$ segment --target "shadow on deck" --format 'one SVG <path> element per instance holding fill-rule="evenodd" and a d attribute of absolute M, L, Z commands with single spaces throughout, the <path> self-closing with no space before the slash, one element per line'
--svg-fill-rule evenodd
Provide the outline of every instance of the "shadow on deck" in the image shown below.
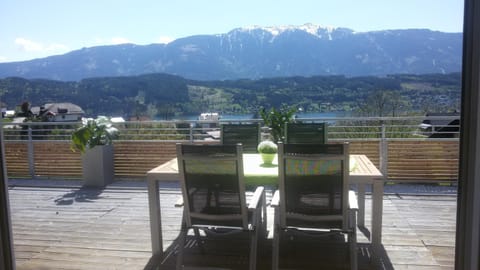
<path fill-rule="evenodd" d="M 175 269 L 177 241 L 181 218 L 181 209 L 172 206 L 180 194 L 178 186 L 172 185 L 161 186 L 162 224 L 166 254 L 163 263 L 159 258 L 151 257 L 151 248 L 148 203 L 145 183 L 118 182 L 102 190 L 81 188 L 69 182 L 54 187 L 51 182 L 11 180 L 9 192 L 17 266 L 18 270 L 40 269 Z M 455 235 L 456 196 L 432 193 L 426 195 L 399 193 L 393 191 L 384 196 L 383 227 L 382 237 L 383 249 L 379 255 L 380 261 L 372 261 L 370 246 L 359 229 L 358 269 L 453 269 Z M 328 245 L 322 241 L 310 241 L 301 238 L 298 244 L 283 243 L 281 252 L 282 264 L 298 269 L 345 269 L 349 262 L 348 249 L 337 239 L 329 239 L 334 245 Z M 246 269 L 248 245 L 242 240 L 215 241 L 204 244 L 208 254 L 212 251 L 219 256 L 202 255 L 195 239 L 188 239 L 185 263 L 199 265 L 213 262 L 223 268 L 231 266 L 231 269 Z M 272 244 L 269 238 L 260 243 L 258 257 L 258 269 L 270 269 Z M 367 195 L 366 206 L 366 225 L 370 222 L 371 201 Z"/>
<path fill-rule="evenodd" d="M 280 267 L 290 269 L 350 269 L 349 260 L 348 246 L 342 242 L 342 239 L 331 239 L 324 241 L 310 241 L 306 239 L 291 241 L 287 239 L 282 239 L 282 247 L 280 253 Z M 202 249 L 193 236 L 189 236 L 186 242 L 184 258 L 183 262 L 185 266 L 191 266 L 221 269 L 248 269 L 248 242 L 237 239 L 233 242 L 230 238 L 227 240 L 210 240 L 202 243 Z M 369 244 L 364 243 L 358 245 L 358 259 L 359 269 L 394 269 L 385 251 L 380 256 L 380 260 L 372 260 Z M 175 241 L 165 252 L 165 257 L 162 259 L 156 257 L 152 257 L 144 269 L 149 270 L 175 269 L 177 259 L 178 241 Z M 257 258 L 257 269 L 271 269 L 272 247 L 272 239 L 267 239 L 259 242 Z"/>

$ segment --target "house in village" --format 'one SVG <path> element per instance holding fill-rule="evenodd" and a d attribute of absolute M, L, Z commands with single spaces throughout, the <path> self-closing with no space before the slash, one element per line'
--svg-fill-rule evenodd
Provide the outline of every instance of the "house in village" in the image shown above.
<path fill-rule="evenodd" d="M 32 107 L 31 110 L 33 114 L 40 118 L 45 122 L 64 122 L 81 121 L 81 120 L 85 113 L 80 106 L 70 103 L 66 102 L 64 103 L 48 103 L 42 106 L 38 107 Z"/>
<path fill-rule="evenodd" d="M 15 111 L 13 110 L 7 110 L 7 108 L 1 108 L 1 117 L 4 118 L 11 118 L 15 116 Z"/>
<path fill-rule="evenodd" d="M 218 113 L 214 112 L 210 112 L 206 113 L 201 113 L 198 117 L 199 126 L 204 130 L 202 131 L 209 131 L 210 129 L 218 127 L 218 121 L 220 120 L 220 116 Z"/>

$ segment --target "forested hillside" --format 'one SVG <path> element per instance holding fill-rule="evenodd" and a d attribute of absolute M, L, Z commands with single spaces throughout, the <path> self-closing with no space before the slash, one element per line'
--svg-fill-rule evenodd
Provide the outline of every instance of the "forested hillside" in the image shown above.
<path fill-rule="evenodd" d="M 181 77 L 163 74 L 154 74 L 126 77 L 112 77 L 85 79 L 78 82 L 64 82 L 49 80 L 29 80 L 21 78 L 8 78 L 0 80 L 0 97 L 3 107 L 11 109 L 27 100 L 35 107 L 52 102 L 72 102 L 82 107 L 89 116 L 103 115 L 128 117 L 147 116 L 153 119 L 165 119 L 180 115 L 193 114 L 209 111 L 232 114 L 239 113 L 254 113 L 261 107 L 277 107 L 283 105 L 301 107 L 305 112 L 350 111 L 363 115 L 376 116 L 429 111 L 444 112 L 458 110 L 459 106 L 461 82 L 461 73 L 452 74 L 410 75 L 394 75 L 383 77 L 357 77 L 349 78 L 342 76 L 285 77 L 254 80 L 202 81 L 187 80 Z"/>

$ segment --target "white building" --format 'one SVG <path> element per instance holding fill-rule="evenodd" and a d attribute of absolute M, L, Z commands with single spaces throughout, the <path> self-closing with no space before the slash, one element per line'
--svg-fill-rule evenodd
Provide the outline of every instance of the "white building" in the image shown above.
<path fill-rule="evenodd" d="M 80 106 L 70 103 L 48 103 L 43 106 L 39 107 L 32 107 L 32 113 L 41 117 L 46 121 L 51 122 L 63 122 L 80 121 L 85 113 Z"/>

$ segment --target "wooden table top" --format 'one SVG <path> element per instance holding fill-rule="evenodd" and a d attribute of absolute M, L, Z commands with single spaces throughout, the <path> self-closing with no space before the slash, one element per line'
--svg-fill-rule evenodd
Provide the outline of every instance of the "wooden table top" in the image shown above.
<path fill-rule="evenodd" d="M 351 183 L 363 183 L 361 182 L 369 183 L 373 180 L 383 179 L 383 175 L 369 159 L 366 155 L 350 155 L 351 164 L 350 179 Z M 278 175 L 277 159 L 275 159 L 272 166 L 261 166 L 262 162 L 259 154 L 243 154 L 244 172 L 245 177 L 254 176 L 274 176 Z M 151 170 L 147 174 L 147 181 L 166 181 L 179 180 L 178 166 L 177 159 L 173 157 L 173 159 Z"/>

